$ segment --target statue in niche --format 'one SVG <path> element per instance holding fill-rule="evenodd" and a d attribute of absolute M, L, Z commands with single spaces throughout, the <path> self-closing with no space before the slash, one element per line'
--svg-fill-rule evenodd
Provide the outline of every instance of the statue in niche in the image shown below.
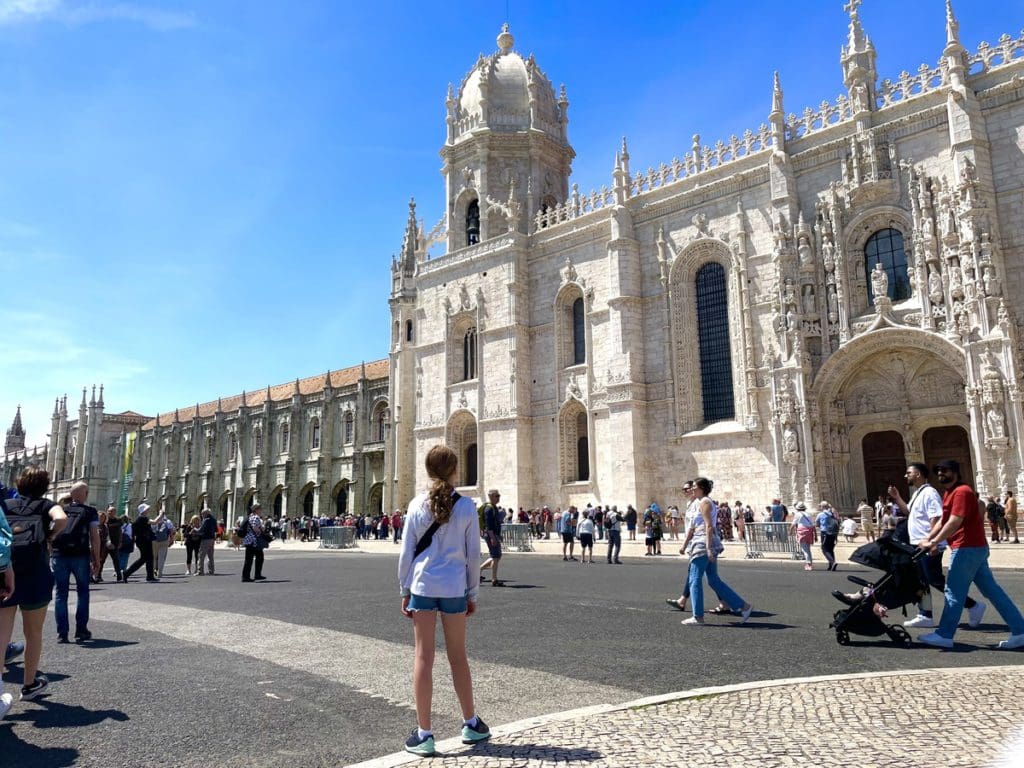
<path fill-rule="evenodd" d="M 823 239 L 822 245 L 823 259 L 825 266 L 827 272 L 832 272 L 834 267 L 834 258 L 835 250 L 831 239 L 827 234 Z"/>
<path fill-rule="evenodd" d="M 786 316 L 786 327 L 788 331 L 792 331 L 796 330 L 797 326 L 796 314 L 794 309 L 791 307 L 787 309 Z"/>
<path fill-rule="evenodd" d="M 811 285 L 808 284 L 803 287 L 803 310 L 806 315 L 812 316 L 816 313 L 814 290 Z"/>
<path fill-rule="evenodd" d="M 808 267 L 813 265 L 813 252 L 810 244 L 808 234 L 802 233 L 799 237 L 798 252 L 800 267 Z"/>
<path fill-rule="evenodd" d="M 1005 424 L 1005 417 L 1001 408 L 997 406 L 993 406 L 988 411 L 986 417 L 986 424 L 990 438 L 995 439 L 1002 439 L 1006 437 Z"/>
<path fill-rule="evenodd" d="M 834 287 L 830 286 L 827 299 L 828 303 L 829 316 L 829 320 L 834 323 L 838 320 L 838 299 Z"/>
<path fill-rule="evenodd" d="M 562 281 L 563 284 L 570 282 L 575 282 L 577 279 L 577 271 L 572 263 L 571 258 L 567 256 L 563 267 L 561 271 Z"/>
<path fill-rule="evenodd" d="M 785 287 L 783 295 L 784 304 L 788 307 L 796 307 L 796 299 L 795 288 L 791 279 L 787 278 L 785 282 Z"/>
<path fill-rule="evenodd" d="M 990 234 L 987 232 L 981 232 L 981 239 L 980 249 L 981 253 L 981 263 L 990 263 L 992 259 L 992 244 L 990 238 Z"/>
<path fill-rule="evenodd" d="M 847 430 L 843 427 L 840 427 L 840 431 L 841 447 L 843 453 L 849 453 L 850 450 L 848 434 Z"/>
<path fill-rule="evenodd" d="M 797 434 L 791 424 L 786 424 L 783 433 L 783 452 L 788 462 L 792 463 L 799 460 L 799 444 Z"/>
<path fill-rule="evenodd" d="M 963 298 L 964 294 L 962 274 L 959 265 L 953 264 L 949 271 L 950 281 L 950 292 L 953 297 L 957 299 Z"/>
<path fill-rule="evenodd" d="M 888 277 L 880 261 L 876 263 L 871 273 L 871 281 L 873 294 L 876 305 L 879 298 L 886 298 L 888 294 L 888 286 L 889 284 Z"/>
<path fill-rule="evenodd" d="M 1007 326 L 1010 321 L 1009 313 L 1004 300 L 1000 299 L 997 315 L 997 322 L 1002 326 Z"/>
<path fill-rule="evenodd" d="M 777 333 L 781 333 L 786 329 L 785 327 L 786 321 L 780 312 L 778 307 L 773 307 L 771 317 L 773 330 Z"/>
<path fill-rule="evenodd" d="M 467 286 L 464 282 L 460 287 L 460 305 L 463 310 L 468 310 L 471 306 L 471 301 Z"/>
<path fill-rule="evenodd" d="M 990 297 L 999 295 L 999 284 L 995 276 L 993 268 L 990 266 L 985 266 L 983 272 L 983 284 L 985 296 Z"/>
<path fill-rule="evenodd" d="M 928 278 L 928 295 L 933 305 L 941 305 L 944 299 L 942 281 L 938 270 L 934 268 L 930 268 Z"/>
<path fill-rule="evenodd" d="M 443 300 L 443 304 L 445 312 L 448 315 L 452 314 L 452 304 L 451 299 L 446 295 Z"/>
<path fill-rule="evenodd" d="M 996 357 L 990 348 L 986 348 L 980 355 L 981 361 L 981 379 L 996 380 L 1001 379 L 999 363 Z"/>

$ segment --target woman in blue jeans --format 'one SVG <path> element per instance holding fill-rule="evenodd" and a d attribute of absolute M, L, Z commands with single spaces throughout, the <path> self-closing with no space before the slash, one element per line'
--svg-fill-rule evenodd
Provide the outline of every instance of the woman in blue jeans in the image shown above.
<path fill-rule="evenodd" d="M 717 557 L 725 549 L 716 533 L 717 506 L 709 497 L 713 482 L 701 476 L 693 481 L 694 487 L 693 493 L 697 501 L 697 513 L 692 524 L 693 534 L 686 549 L 690 556 L 689 581 L 693 612 L 693 616 L 682 621 L 683 625 L 704 625 L 703 579 L 706 574 L 709 586 L 732 611 L 741 614 L 744 624 L 748 619 L 753 608 L 718 576 Z"/>

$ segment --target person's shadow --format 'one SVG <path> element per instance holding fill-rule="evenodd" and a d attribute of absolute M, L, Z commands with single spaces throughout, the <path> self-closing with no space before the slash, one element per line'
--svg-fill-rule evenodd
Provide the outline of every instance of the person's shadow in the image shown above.
<path fill-rule="evenodd" d="M 69 705 L 49 699 L 44 695 L 34 701 L 39 708 L 26 709 L 14 715 L 8 715 L 5 719 L 13 722 L 22 721 L 30 723 L 37 728 L 78 727 L 96 725 L 107 720 L 122 722 L 129 720 L 128 715 L 120 710 L 109 709 L 101 710 L 91 710 L 81 706 Z M 16 760 L 12 765 L 22 765 Z"/>
<path fill-rule="evenodd" d="M 73 766 L 78 762 L 79 751 L 73 748 L 41 747 L 24 741 L 18 737 L 10 727 L 4 728 L 0 724 L 0 753 L 4 758 L 4 763 L 21 768 L 64 768 Z"/>

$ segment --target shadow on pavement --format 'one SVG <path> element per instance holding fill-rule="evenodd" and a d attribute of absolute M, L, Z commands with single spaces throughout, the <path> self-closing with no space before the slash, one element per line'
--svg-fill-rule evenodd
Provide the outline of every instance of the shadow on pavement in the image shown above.
<path fill-rule="evenodd" d="M 560 747 L 552 744 L 517 743 L 508 745 L 489 741 L 468 748 L 460 752 L 438 753 L 438 757 L 451 756 L 462 756 L 508 758 L 523 761 L 527 756 L 532 760 L 542 760 L 545 765 L 575 761 L 598 761 L 606 756 L 602 753 L 593 749 Z"/>
<path fill-rule="evenodd" d="M 90 649 L 104 649 L 124 647 L 138 644 L 138 641 L 122 641 L 107 639 L 93 639 L 80 644 L 82 647 Z"/>
<path fill-rule="evenodd" d="M 24 672 L 23 663 L 19 662 L 12 662 L 7 665 L 7 673 L 3 676 L 6 683 L 24 685 Z M 70 676 L 57 673 L 53 673 L 39 669 L 40 673 L 45 674 L 48 679 L 51 683 L 58 682 L 66 679 Z"/>
<path fill-rule="evenodd" d="M 5 718 L 10 721 L 20 721 L 29 722 L 37 728 L 72 727 L 79 727 L 95 725 L 110 720 L 121 722 L 129 720 L 128 715 L 120 710 L 91 710 L 81 706 L 65 704 L 42 697 L 32 701 L 39 706 Z M 11 765 L 22 765 L 16 762 Z"/>
<path fill-rule="evenodd" d="M 18 738 L 14 733 L 12 728 L 0 728 L 0 753 L 4 756 L 5 764 L 15 765 L 21 768 L 62 768 L 75 765 L 78 760 L 79 754 L 78 750 L 71 748 L 50 748 L 40 747 L 26 742 Z"/>
<path fill-rule="evenodd" d="M 740 628 L 758 630 L 772 630 L 793 629 L 795 625 L 790 625 L 773 622 L 769 622 L 751 621 L 744 624 L 736 621 L 726 624 L 716 624 L 712 622 L 708 622 L 705 626 L 737 627 Z"/>

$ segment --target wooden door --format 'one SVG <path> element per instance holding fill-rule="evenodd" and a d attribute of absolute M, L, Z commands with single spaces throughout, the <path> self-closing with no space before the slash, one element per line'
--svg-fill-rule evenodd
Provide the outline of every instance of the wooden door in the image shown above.
<path fill-rule="evenodd" d="M 880 495 L 886 494 L 889 485 L 896 485 L 904 499 L 909 498 L 905 477 L 907 463 L 905 458 L 903 437 L 899 432 L 893 431 L 871 432 L 863 438 L 862 445 L 864 464 L 866 494 L 870 503 L 874 503 Z"/>

